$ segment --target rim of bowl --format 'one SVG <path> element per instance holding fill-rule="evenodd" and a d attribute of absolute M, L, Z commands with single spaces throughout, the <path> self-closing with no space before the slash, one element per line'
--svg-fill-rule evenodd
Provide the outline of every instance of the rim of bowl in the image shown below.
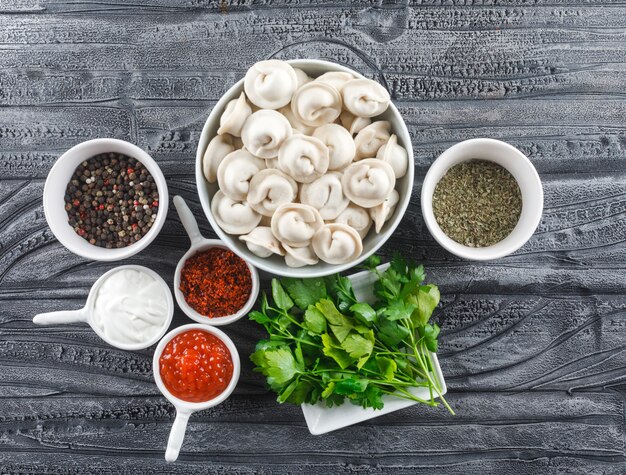
<path fill-rule="evenodd" d="M 44 214 L 49 227 L 57 240 L 70 252 L 87 259 L 99 261 L 116 261 L 130 257 L 142 251 L 154 240 L 161 230 L 166 220 L 169 203 L 169 198 L 166 180 L 158 164 L 149 154 L 139 147 L 129 142 L 123 140 L 110 138 L 96 138 L 75 145 L 62 154 L 56 161 L 48 173 L 44 186 L 43 199 Z M 109 249 L 93 245 L 77 235 L 73 228 L 68 224 L 67 219 L 61 220 L 54 218 L 60 214 L 52 208 L 61 206 L 64 217 L 68 215 L 64 208 L 65 203 L 63 198 L 66 186 L 75 170 L 80 163 L 100 153 L 108 152 L 123 153 L 136 159 L 142 163 L 154 178 L 159 196 L 159 208 L 154 222 L 149 231 L 138 241 L 123 248 Z M 55 182 L 60 179 L 66 182 L 61 189 Z M 98 152 L 92 152 L 93 149 L 102 149 Z M 62 177 L 67 176 L 67 181 Z"/>
<path fill-rule="evenodd" d="M 179 306 L 188 317 L 199 323 L 214 326 L 220 326 L 232 323 L 240 319 L 249 313 L 255 305 L 260 289 L 260 280 L 257 269 L 243 258 L 239 256 L 247 266 L 251 275 L 252 285 L 249 297 L 243 307 L 234 314 L 220 317 L 216 317 L 210 318 L 199 313 L 191 307 L 186 301 L 183 294 L 180 290 L 180 278 L 182 269 L 187 259 L 199 252 L 207 250 L 211 248 L 218 247 L 232 251 L 224 242 L 216 239 L 207 239 L 203 238 L 201 242 L 192 246 L 183 256 L 179 261 L 176 268 L 174 276 L 174 292 L 176 300 Z"/>
<path fill-rule="evenodd" d="M 461 258 L 477 261 L 486 261 L 496 259 L 510 255 L 522 247 L 532 236 L 540 223 L 543 211 L 543 189 L 539 175 L 534 166 L 527 156 L 510 144 L 499 140 L 488 138 L 476 138 L 460 142 L 446 149 L 431 165 L 423 181 L 421 196 L 421 205 L 423 218 L 429 231 L 433 237 L 444 249 Z M 499 164 L 512 174 L 517 182 L 522 192 L 522 210 L 517 224 L 508 236 L 501 241 L 493 245 L 484 247 L 469 247 L 456 242 L 445 234 L 435 219 L 432 204 L 432 198 L 435 187 L 442 177 L 453 165 L 474 159 L 488 160 Z M 500 158 L 496 160 L 486 157 L 470 155 L 459 159 L 459 154 L 467 153 L 466 149 L 481 147 L 488 147 L 501 152 Z M 530 205 L 523 195 L 532 195 L 536 198 L 534 206 Z M 514 160 L 521 168 L 515 173 L 511 168 Z M 523 217 L 526 222 L 522 225 Z"/>
<path fill-rule="evenodd" d="M 104 341 L 112 346 L 123 350 L 132 351 L 144 349 L 149 347 L 158 342 L 167 332 L 172 322 L 174 310 L 174 304 L 172 295 L 167 284 L 163 278 L 150 268 L 144 266 L 132 264 L 118 266 L 106 272 L 95 281 L 90 290 L 87 299 L 85 307 L 87 314 L 87 322 L 96 334 Z M 139 343 L 129 343 L 117 342 L 107 337 L 94 322 L 94 311 L 95 299 L 100 286 L 110 276 L 115 273 L 126 269 L 130 269 L 144 272 L 154 278 L 160 285 L 164 289 L 168 308 L 166 320 L 160 331 L 152 339 Z"/>
<path fill-rule="evenodd" d="M 213 326 L 204 324 L 194 323 L 180 326 L 169 332 L 161 339 L 155 350 L 153 357 L 153 375 L 157 386 L 163 395 L 178 409 L 182 409 L 191 412 L 210 408 L 222 403 L 232 394 L 239 380 L 241 368 L 239 353 L 233 341 L 221 330 Z M 233 365 L 233 371 L 231 379 L 224 391 L 212 399 L 201 402 L 191 402 L 180 399 L 171 394 L 164 384 L 160 374 L 160 368 L 159 361 L 165 347 L 174 337 L 187 331 L 195 329 L 205 331 L 219 338 L 226 346 L 230 352 Z"/>
<path fill-rule="evenodd" d="M 328 263 L 326 268 L 320 268 L 318 264 L 296 268 L 289 267 L 284 262 L 278 263 L 257 256 L 245 248 L 239 248 L 231 243 L 238 239 L 238 236 L 232 236 L 224 232 L 213 217 L 210 205 L 209 191 L 202 169 L 202 161 L 205 150 L 212 136 L 208 133 L 212 123 L 218 120 L 226 105 L 231 99 L 236 97 L 243 89 L 244 77 L 236 82 L 224 93 L 213 107 L 203 127 L 196 153 L 196 185 L 200 201 L 204 212 L 214 231 L 229 249 L 246 261 L 250 262 L 260 269 L 276 275 L 287 277 L 306 278 L 321 277 L 344 271 L 353 267 L 379 250 L 393 234 L 402 220 L 409 205 L 413 191 L 414 181 L 414 159 L 413 148 L 410 136 L 406 123 L 394 103 L 390 101 L 389 109 L 391 115 L 396 116 L 400 125 L 392 132 L 401 137 L 407 151 L 409 163 L 406 174 L 402 179 L 408 180 L 407 187 L 408 192 L 401 196 L 393 216 L 384 225 L 388 227 L 384 232 L 372 235 L 371 239 L 376 239 L 370 251 L 364 252 L 355 259 L 343 264 L 333 265 Z M 305 69 L 311 66 L 325 67 L 327 71 L 337 71 L 348 72 L 359 78 L 366 78 L 361 73 L 345 66 L 334 62 L 316 59 L 293 59 L 285 61 L 294 67 Z"/>

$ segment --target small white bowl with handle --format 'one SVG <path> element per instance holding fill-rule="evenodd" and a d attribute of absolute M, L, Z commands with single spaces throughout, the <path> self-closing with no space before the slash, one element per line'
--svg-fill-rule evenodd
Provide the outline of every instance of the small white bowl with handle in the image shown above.
<path fill-rule="evenodd" d="M 188 324 L 177 328 L 168 333 L 159 343 L 156 348 L 153 359 L 153 372 L 156 384 L 161 392 L 174 406 L 176 410 L 176 416 L 169 437 L 165 456 L 166 462 L 174 462 L 178 457 L 184 438 L 189 417 L 194 412 L 211 408 L 225 401 L 233 391 L 238 383 L 240 372 L 240 360 L 238 352 L 232 340 L 222 331 L 209 325 L 201 324 Z M 178 398 L 169 391 L 163 382 L 160 372 L 160 358 L 166 346 L 175 336 L 191 330 L 202 330 L 215 336 L 225 344 L 231 355 L 233 370 L 231 379 L 224 391 L 212 399 L 201 402 L 190 402 Z"/>
<path fill-rule="evenodd" d="M 33 323 L 40 325 L 51 325 L 81 323 L 87 323 L 101 339 L 112 346 L 124 350 L 132 351 L 144 349 L 153 345 L 159 341 L 167 331 L 171 323 L 174 311 L 174 305 L 171 293 L 165 281 L 155 272 L 149 268 L 137 265 L 123 265 L 110 270 L 102 275 L 91 287 L 85 306 L 77 310 L 57 311 L 38 314 L 33 319 Z M 94 317 L 94 308 L 98 291 L 103 282 L 108 279 L 111 275 L 126 269 L 140 271 L 152 277 L 159 285 L 166 299 L 167 305 L 167 313 L 161 329 L 154 336 L 147 340 L 139 342 L 129 343 L 117 341 L 109 337 L 96 323 Z"/>
<path fill-rule="evenodd" d="M 236 321 L 240 319 L 248 313 L 253 307 L 258 296 L 260 287 L 259 276 L 256 268 L 246 261 L 245 261 L 250 272 L 252 285 L 249 297 L 244 306 L 235 313 L 231 315 L 210 318 L 201 314 L 192 308 L 186 301 L 184 295 L 180 289 L 181 273 L 187 259 L 200 252 L 203 252 L 215 247 L 223 248 L 230 251 L 229 247 L 221 241 L 217 239 L 208 239 L 203 237 L 199 230 L 197 222 L 189 208 L 182 197 L 176 196 L 172 199 L 180 219 L 190 239 L 191 243 L 190 248 L 179 261 L 175 271 L 174 284 L 174 292 L 176 300 L 178 304 L 185 314 L 195 321 L 205 324 L 217 326 L 225 325 Z"/>

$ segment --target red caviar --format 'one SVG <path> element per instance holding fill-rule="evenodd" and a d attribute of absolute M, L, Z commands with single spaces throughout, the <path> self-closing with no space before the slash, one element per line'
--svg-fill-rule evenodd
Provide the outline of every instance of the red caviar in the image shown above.
<path fill-rule="evenodd" d="M 213 399 L 225 390 L 232 378 L 233 372 L 233 365 L 231 353 L 224 342 L 212 334 L 202 330 L 190 330 L 175 336 L 165 347 L 159 359 L 159 371 L 164 384 L 171 394 L 180 399 L 190 402 L 203 402 Z"/>
<path fill-rule="evenodd" d="M 250 296 L 252 287 L 252 279 L 249 268 L 245 262 L 231 251 L 220 247 L 215 247 L 198 253 L 186 260 L 181 272 L 180 290 L 189 306 L 202 315 L 212 318 L 226 316 L 234 314 L 244 306 Z"/>

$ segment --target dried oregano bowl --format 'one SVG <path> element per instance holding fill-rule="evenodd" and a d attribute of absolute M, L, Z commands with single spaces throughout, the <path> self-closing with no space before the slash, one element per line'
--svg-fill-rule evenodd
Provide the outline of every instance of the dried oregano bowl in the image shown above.
<path fill-rule="evenodd" d="M 423 182 L 421 197 L 422 214 L 429 231 L 438 243 L 448 251 L 462 258 L 480 261 L 496 259 L 511 254 L 523 246 L 530 238 L 539 224 L 543 209 L 543 189 L 538 173 L 528 158 L 516 148 L 504 142 L 492 139 L 478 138 L 459 143 L 444 151 L 432 164 Z M 452 167 L 471 160 L 486 160 L 499 165 L 508 171 L 518 183 L 521 194 L 522 206 L 517 223 L 508 236 L 494 244 L 483 247 L 473 247 L 459 243 L 445 233 L 437 221 L 433 208 L 433 197 L 437 185 Z"/>

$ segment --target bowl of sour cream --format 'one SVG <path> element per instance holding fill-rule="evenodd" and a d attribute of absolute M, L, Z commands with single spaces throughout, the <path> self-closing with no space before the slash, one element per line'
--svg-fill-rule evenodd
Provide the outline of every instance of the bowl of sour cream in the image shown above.
<path fill-rule="evenodd" d="M 58 311 L 39 314 L 33 318 L 33 323 L 41 325 L 66 324 L 83 322 L 88 324 L 104 341 L 115 347 L 125 350 L 140 350 L 156 344 L 168 330 L 173 317 L 174 307 L 172 295 L 165 281 L 151 269 L 136 265 L 125 265 L 114 268 L 102 275 L 93 285 L 89 293 L 86 304 L 82 309 L 66 311 Z"/>

